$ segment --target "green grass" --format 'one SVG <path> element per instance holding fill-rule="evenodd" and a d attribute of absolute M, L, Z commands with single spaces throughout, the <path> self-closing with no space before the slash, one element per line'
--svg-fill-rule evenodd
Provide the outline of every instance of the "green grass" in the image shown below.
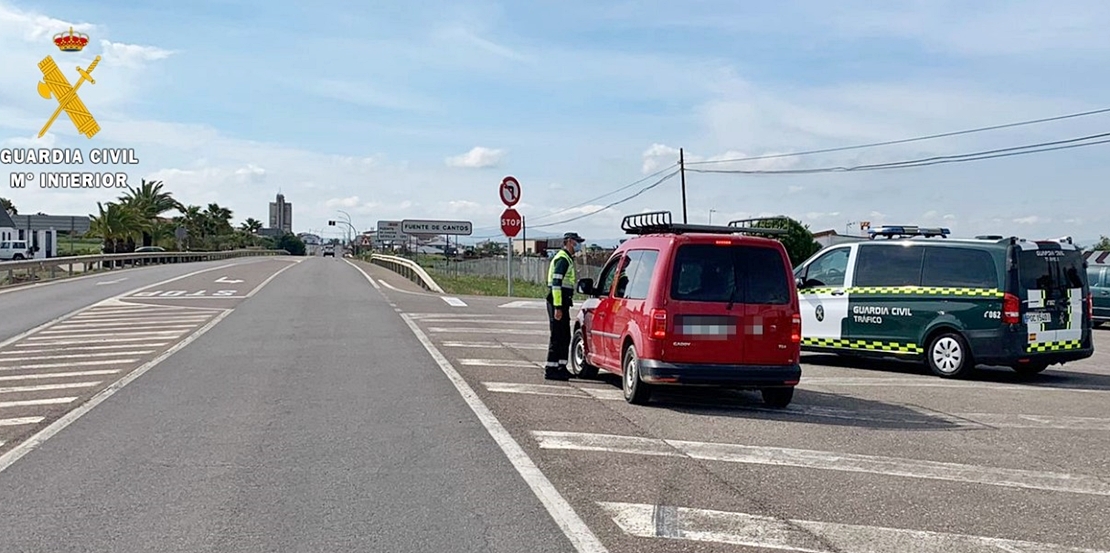
<path fill-rule="evenodd" d="M 490 277 L 467 275 L 447 275 L 439 272 L 431 271 L 431 275 L 434 279 L 447 293 L 461 295 L 498 296 L 507 296 L 508 292 L 506 278 Z M 513 287 L 513 297 L 533 298 L 540 299 L 546 297 L 547 287 L 530 282 L 521 280 L 514 280 Z"/>

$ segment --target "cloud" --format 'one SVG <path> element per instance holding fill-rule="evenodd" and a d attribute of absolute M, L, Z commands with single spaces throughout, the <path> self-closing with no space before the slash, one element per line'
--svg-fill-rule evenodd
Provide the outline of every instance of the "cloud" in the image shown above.
<path fill-rule="evenodd" d="M 683 161 L 689 170 L 738 171 L 753 171 L 784 170 L 797 164 L 796 160 L 790 157 L 779 157 L 780 153 L 770 152 L 755 156 L 736 150 L 729 150 L 722 153 L 706 157 L 686 150 L 681 152 Z M 662 144 L 655 143 L 642 153 L 643 164 L 641 168 L 642 173 L 649 174 L 679 162 L 680 149 Z M 749 159 L 754 157 L 763 159 Z"/>
<path fill-rule="evenodd" d="M 153 61 L 163 60 L 171 56 L 174 52 L 156 47 L 113 42 L 106 40 L 101 40 L 101 46 L 103 53 L 103 63 L 107 64 L 136 68 Z"/>
<path fill-rule="evenodd" d="M 1016 218 L 1011 221 L 1014 223 L 1024 225 L 1032 225 L 1040 223 L 1045 223 L 1050 222 L 1050 219 L 1043 218 L 1039 216 L 1033 215 L 1024 217 Z"/>
<path fill-rule="evenodd" d="M 506 152 L 500 149 L 492 149 L 478 146 L 464 154 L 447 158 L 445 161 L 448 167 L 463 168 L 488 168 L 497 167 L 503 159 Z"/>
<path fill-rule="evenodd" d="M 352 208 L 359 206 L 359 196 L 352 196 L 345 198 L 334 198 L 326 200 L 324 204 L 326 206 L 324 207 L 335 208 L 341 207 Z"/>

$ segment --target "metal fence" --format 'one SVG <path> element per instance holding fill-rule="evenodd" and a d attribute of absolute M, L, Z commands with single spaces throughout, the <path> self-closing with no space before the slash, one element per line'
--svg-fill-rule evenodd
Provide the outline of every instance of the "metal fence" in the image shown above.
<path fill-rule="evenodd" d="M 181 263 L 218 260 L 242 257 L 259 256 L 290 255 L 286 250 L 260 250 L 256 249 L 203 252 L 159 252 L 97 255 L 64 257 L 0 262 L 0 287 L 29 283 L 73 276 L 77 274 L 98 272 L 156 264 Z"/>
<path fill-rule="evenodd" d="M 506 277 L 508 268 L 510 263 L 507 257 L 492 257 L 479 259 L 459 261 L 437 261 L 433 267 L 436 271 L 451 275 L 467 275 L 491 277 Z M 546 284 L 548 265 L 551 259 L 540 257 L 513 257 L 511 262 L 513 278 L 542 285 Z M 576 268 L 579 278 L 596 278 L 602 267 L 577 261 Z"/>

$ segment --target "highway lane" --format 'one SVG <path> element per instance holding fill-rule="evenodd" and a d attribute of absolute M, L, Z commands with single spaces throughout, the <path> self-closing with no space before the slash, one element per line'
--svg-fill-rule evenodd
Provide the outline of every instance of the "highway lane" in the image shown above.
<path fill-rule="evenodd" d="M 547 331 L 541 302 L 499 298 L 447 297 L 404 288 L 398 277 L 377 266 L 361 265 L 377 286 L 478 396 L 609 551 L 738 551 L 945 552 L 1110 550 L 1104 513 L 1110 512 L 1110 417 L 1104 406 L 1110 394 L 1110 331 L 1096 331 L 1097 356 L 1026 380 L 1009 370 L 986 369 L 967 380 L 953 381 L 930 376 L 923 367 L 886 361 L 862 362 L 805 355 L 803 381 L 794 403 L 783 412 L 764 409 L 757 393 L 688 391 L 663 392 L 650 407 L 635 407 L 623 402 L 617 380 L 604 373 L 597 380 L 554 383 L 541 380 Z"/>
<path fill-rule="evenodd" d="M 98 301 L 109 298 L 127 291 L 197 271 L 232 265 L 256 263 L 272 258 L 266 257 L 250 257 L 237 259 L 190 263 L 160 265 L 116 270 L 108 272 L 24 286 L 0 289 L 0 309 L 4 314 L 0 319 L 0 341 L 28 330 Z"/>
<path fill-rule="evenodd" d="M 218 284 L 215 272 L 146 290 L 157 295 L 119 298 L 104 306 L 111 318 L 143 317 L 153 308 L 161 318 L 204 312 L 225 314 L 215 325 L 0 472 L 0 551 L 455 551 L 536 552 L 574 551 L 570 543 L 406 324 L 361 274 L 342 260 L 306 258 L 259 287 L 280 268 L 245 268 L 231 272 Z M 234 297 L 208 296 L 209 291 L 235 289 Z"/>

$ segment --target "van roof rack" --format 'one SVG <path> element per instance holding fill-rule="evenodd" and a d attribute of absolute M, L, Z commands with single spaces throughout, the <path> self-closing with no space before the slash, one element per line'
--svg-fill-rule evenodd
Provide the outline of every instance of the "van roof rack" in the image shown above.
<path fill-rule="evenodd" d="M 951 232 L 948 228 L 924 228 L 916 226 L 902 225 L 885 225 L 877 229 L 872 229 L 868 231 L 870 240 L 880 236 L 886 238 L 919 236 L 930 237 L 938 236 L 946 239 Z"/>
<path fill-rule="evenodd" d="M 787 233 L 784 229 L 749 227 L 689 224 L 673 223 L 671 212 L 667 211 L 657 211 L 630 215 L 623 218 L 620 228 L 628 234 L 639 235 L 666 233 L 676 234 L 693 233 L 728 234 L 744 233 L 777 235 Z"/>

